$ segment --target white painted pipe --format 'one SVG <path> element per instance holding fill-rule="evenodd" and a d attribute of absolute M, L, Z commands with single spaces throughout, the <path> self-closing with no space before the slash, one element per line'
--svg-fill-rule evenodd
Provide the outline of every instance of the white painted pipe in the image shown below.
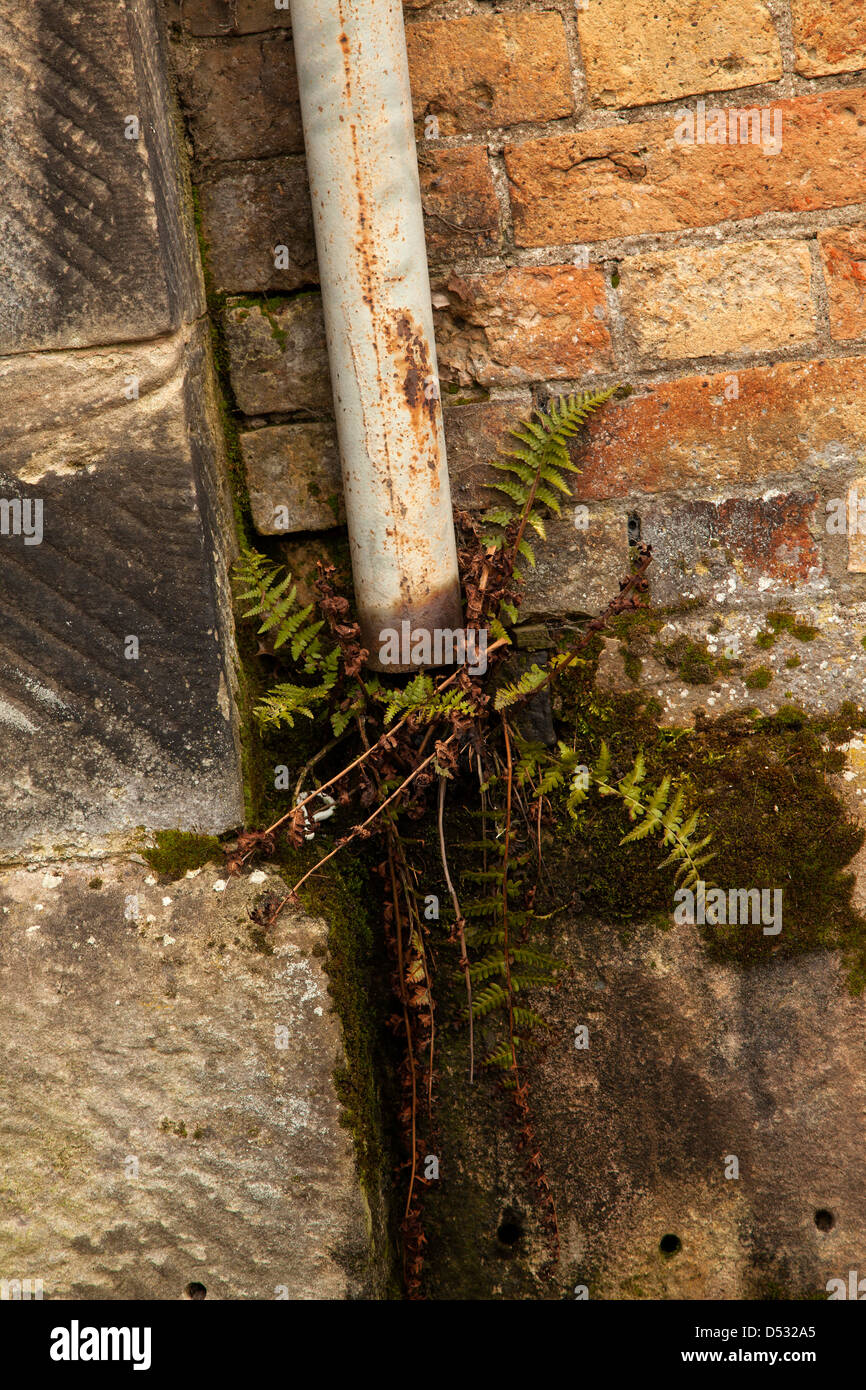
<path fill-rule="evenodd" d="M 355 587 L 360 622 L 371 665 L 378 668 L 382 634 L 408 621 L 413 631 L 460 628 L 460 590 L 436 360 L 430 292 L 401 0 L 291 0 L 291 12 Z"/>

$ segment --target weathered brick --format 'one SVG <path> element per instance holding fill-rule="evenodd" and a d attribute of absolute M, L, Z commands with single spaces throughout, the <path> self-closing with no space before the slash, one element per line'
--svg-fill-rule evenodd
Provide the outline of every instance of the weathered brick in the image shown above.
<path fill-rule="evenodd" d="M 730 244 L 708 250 L 683 248 L 626 259 L 622 264 L 620 293 L 627 330 L 637 353 L 644 359 L 669 360 L 793 346 L 815 338 L 815 312 L 810 293 L 811 263 L 806 243 L 777 239 L 758 242 Z"/>
<path fill-rule="evenodd" d="M 574 107 L 569 60 L 562 18 L 554 13 L 480 17 L 440 21 L 420 21 L 407 25 L 407 41 L 415 116 L 420 122 L 427 116 L 436 116 L 441 136 L 534 120 L 547 120 L 572 114 Z"/>
<path fill-rule="evenodd" d="M 174 55 L 180 101 L 189 119 L 197 163 L 201 164 L 223 160 L 259 159 L 271 156 L 303 153 L 304 146 L 294 52 L 290 37 L 277 34 L 260 38 L 248 37 L 224 47 L 196 44 L 175 48 Z"/>
<path fill-rule="evenodd" d="M 779 39 L 762 0 L 731 0 L 723 6 L 698 3 L 693 0 L 622 0 L 591 0 L 578 14 L 579 35 L 591 101 L 608 106 L 634 106 L 707 91 L 727 90 L 778 79 L 783 74 Z"/>
<path fill-rule="evenodd" d="M 334 426 L 330 423 L 263 427 L 240 435 L 254 525 L 261 534 L 272 534 L 327 530 L 346 522 L 340 462 Z M 285 516 L 279 513 L 278 508 L 286 508 Z"/>
<path fill-rule="evenodd" d="M 463 277 L 452 275 L 443 291 L 436 293 L 438 359 L 443 380 L 488 386 L 522 383 L 537 379 L 570 378 L 611 367 L 613 359 L 607 316 L 603 274 L 596 269 L 580 270 L 566 264 L 535 268 L 513 268 L 488 274 Z"/>
<path fill-rule="evenodd" d="M 227 304 L 224 321 L 229 354 L 231 382 L 239 408 L 248 415 L 306 409 L 318 413 L 331 411 L 333 407 L 321 299 L 317 293 L 294 297 L 282 303 L 271 301 L 266 305 L 231 301 Z"/>
<path fill-rule="evenodd" d="M 649 393 L 611 402 L 590 422 L 588 443 L 574 457 L 583 470 L 574 487 L 580 497 L 595 500 L 700 488 L 711 493 L 796 478 L 804 485 L 821 487 L 840 497 L 866 443 L 866 357 L 820 361 L 788 362 L 711 375 L 690 376 L 646 388 Z"/>
<path fill-rule="evenodd" d="M 209 264 L 216 289 L 230 293 L 290 291 L 319 282 L 308 181 L 304 166 L 281 158 L 253 163 L 202 179 L 199 186 L 204 234 L 208 245 Z M 289 255 L 287 268 L 275 268 L 275 247 L 286 246 Z"/>
<path fill-rule="evenodd" d="M 723 220 L 746 218 L 770 211 L 805 212 L 866 200 L 866 91 L 859 88 L 811 95 L 772 103 L 782 120 L 782 151 L 774 156 L 755 144 L 720 145 L 677 143 L 679 118 L 642 122 L 526 141 L 506 148 L 516 240 L 522 246 L 558 244 L 713 225 Z"/>
<path fill-rule="evenodd" d="M 485 146 L 473 146 L 462 149 L 419 148 L 419 165 L 428 254 L 432 259 L 455 258 L 460 255 L 481 254 L 497 250 L 499 245 L 499 209 Z"/>
<path fill-rule="evenodd" d="M 277 9 L 274 0 L 181 0 L 182 17 L 186 28 L 193 35 L 208 36 L 231 35 L 253 33 L 290 26 L 290 18 L 288 0 L 281 0 L 281 8 Z"/>
<path fill-rule="evenodd" d="M 564 508 L 561 516 L 550 519 L 547 524 L 547 544 L 533 542 L 537 568 L 526 570 L 526 588 L 520 610 L 521 618 L 528 621 L 547 618 L 599 613 L 618 593 L 620 581 L 628 576 L 630 568 L 630 553 L 626 515 L 608 507 L 592 507 L 583 529 L 575 527 L 572 511 Z"/>
<path fill-rule="evenodd" d="M 449 471 L 453 504 L 457 509 L 476 510 L 491 504 L 495 497 L 485 486 L 490 477 L 489 463 L 509 447 L 508 432 L 532 412 L 532 395 L 525 389 L 506 399 L 466 403 L 450 407 L 445 400 L 444 418 Z"/>
<path fill-rule="evenodd" d="M 754 598 L 764 590 L 795 589 L 822 573 L 821 557 L 810 527 L 819 502 L 815 492 L 793 492 L 761 498 L 728 497 L 721 501 L 690 499 L 673 505 L 661 501 L 641 511 L 642 539 L 652 545 L 651 588 L 654 603 L 663 605 L 689 599 L 723 596 L 726 602 Z"/>
<path fill-rule="evenodd" d="M 792 0 L 796 62 L 797 71 L 808 76 L 848 72 L 866 68 L 866 11 L 861 0 Z"/>
<path fill-rule="evenodd" d="M 866 226 L 832 228 L 821 232 L 818 238 L 829 296 L 831 332 L 834 338 L 844 340 L 866 336 Z"/>

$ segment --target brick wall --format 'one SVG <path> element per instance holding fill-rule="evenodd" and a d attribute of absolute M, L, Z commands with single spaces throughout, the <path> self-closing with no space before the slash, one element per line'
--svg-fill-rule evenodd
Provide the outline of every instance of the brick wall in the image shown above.
<path fill-rule="evenodd" d="M 681 622 L 699 633 L 719 624 L 733 643 L 750 638 L 762 608 L 787 605 L 817 618 L 822 635 L 797 673 L 763 697 L 771 703 L 788 694 L 820 704 L 861 691 L 866 665 L 866 539 L 844 524 L 844 501 L 866 471 L 866 10 L 859 0 L 565 0 L 559 3 L 406 0 L 407 33 L 453 492 L 458 506 L 482 505 L 485 464 L 518 414 L 574 387 L 629 383 L 633 394 L 611 406 L 590 432 L 575 498 L 589 508 L 586 530 L 564 515 L 552 528 L 554 546 L 531 585 L 527 614 L 541 617 L 588 611 L 605 600 L 628 561 L 627 518 L 656 549 L 653 596 L 657 604 L 694 606 Z M 225 324 L 255 519 L 261 531 L 293 530 L 328 529 L 342 514 L 289 20 L 267 0 L 171 0 L 175 60 L 216 288 L 226 293 Z M 274 247 L 288 248 L 275 269 Z"/>

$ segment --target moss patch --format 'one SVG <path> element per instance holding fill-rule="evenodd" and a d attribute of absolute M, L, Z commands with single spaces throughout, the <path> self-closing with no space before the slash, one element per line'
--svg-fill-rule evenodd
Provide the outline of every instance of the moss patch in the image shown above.
<path fill-rule="evenodd" d="M 156 831 L 154 845 L 142 851 L 143 856 L 154 872 L 176 880 L 184 876 L 187 871 L 202 867 L 205 863 L 222 859 L 222 845 L 218 838 L 211 836 L 202 836 L 178 830 Z"/>

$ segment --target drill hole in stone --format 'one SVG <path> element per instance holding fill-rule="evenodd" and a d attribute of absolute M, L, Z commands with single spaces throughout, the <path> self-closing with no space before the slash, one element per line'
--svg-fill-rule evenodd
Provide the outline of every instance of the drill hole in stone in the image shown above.
<path fill-rule="evenodd" d="M 680 1251 L 682 1247 L 682 1243 L 679 1237 L 674 1234 L 664 1234 L 659 1243 L 659 1249 L 664 1256 L 671 1257 Z"/>
<path fill-rule="evenodd" d="M 817 1228 L 823 1232 L 828 1232 L 834 1228 L 835 1220 L 833 1213 L 827 1209 L 818 1209 L 814 1215 L 814 1221 Z"/>
<path fill-rule="evenodd" d="M 640 516 L 636 513 L 632 513 L 628 515 L 627 523 L 628 539 L 629 545 L 638 545 L 641 540 L 641 521 Z"/>
<path fill-rule="evenodd" d="M 516 1219 L 512 1218 L 505 1218 L 500 1225 L 497 1231 L 497 1238 L 500 1243 L 510 1248 L 516 1245 L 523 1233 L 522 1228 Z"/>
<path fill-rule="evenodd" d="M 186 1297 L 191 1300 L 200 1301 L 205 1299 L 207 1294 L 206 1286 L 199 1282 L 194 1281 L 187 1284 L 185 1291 Z"/>

